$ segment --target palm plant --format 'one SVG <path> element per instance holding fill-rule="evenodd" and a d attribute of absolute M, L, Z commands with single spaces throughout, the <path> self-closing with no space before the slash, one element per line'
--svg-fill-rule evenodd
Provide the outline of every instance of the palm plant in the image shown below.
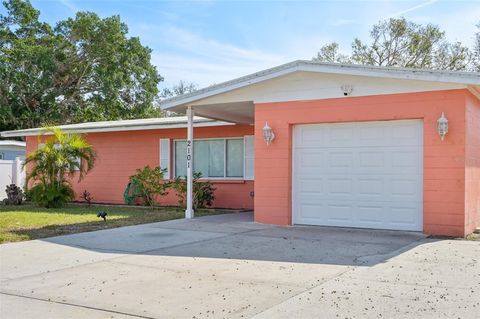
<path fill-rule="evenodd" d="M 36 203 L 42 206 L 49 207 L 59 207 L 68 201 L 74 199 L 74 193 L 70 181 L 77 173 L 79 181 L 93 168 L 96 156 L 92 146 L 79 134 L 65 134 L 60 128 L 49 127 L 44 130 L 45 143 L 36 150 L 28 155 L 25 161 L 24 165 L 30 165 L 26 181 L 27 186 L 30 181 L 33 186 L 27 192 L 29 197 Z"/>

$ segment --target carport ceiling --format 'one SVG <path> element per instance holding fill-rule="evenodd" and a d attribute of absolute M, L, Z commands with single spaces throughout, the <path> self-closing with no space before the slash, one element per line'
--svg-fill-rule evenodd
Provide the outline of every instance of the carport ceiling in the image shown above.
<path fill-rule="evenodd" d="M 254 124 L 254 103 L 251 101 L 245 101 L 243 102 L 220 103 L 214 104 L 198 105 L 194 105 L 194 111 L 196 116 L 199 116 L 231 122 L 245 124 Z M 185 107 L 184 107 L 180 110 L 173 110 L 183 112 Z"/>

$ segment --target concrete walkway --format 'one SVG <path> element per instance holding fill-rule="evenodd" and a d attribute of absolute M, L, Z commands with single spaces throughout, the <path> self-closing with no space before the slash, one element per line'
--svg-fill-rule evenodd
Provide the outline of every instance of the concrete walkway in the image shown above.
<path fill-rule="evenodd" d="M 321 227 L 277 227 L 252 223 L 252 214 L 244 213 L 148 224 L 18 243 L 0 245 L 0 318 L 297 318 L 480 318 L 480 242 L 427 240 L 417 233 L 361 230 Z"/>

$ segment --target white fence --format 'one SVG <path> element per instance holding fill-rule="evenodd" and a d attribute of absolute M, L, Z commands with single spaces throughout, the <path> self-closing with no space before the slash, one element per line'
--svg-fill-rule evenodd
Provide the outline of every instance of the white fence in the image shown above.
<path fill-rule="evenodd" d="M 7 185 L 12 184 L 12 183 L 23 188 L 25 183 L 25 171 L 23 168 L 23 160 L 17 157 L 15 160 L 0 160 L 0 201 L 7 197 L 5 191 Z"/>

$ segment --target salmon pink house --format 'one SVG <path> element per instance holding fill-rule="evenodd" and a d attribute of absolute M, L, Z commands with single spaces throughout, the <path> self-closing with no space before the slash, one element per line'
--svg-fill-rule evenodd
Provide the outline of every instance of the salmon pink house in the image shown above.
<path fill-rule="evenodd" d="M 147 165 L 158 165 L 169 170 L 167 178 L 186 175 L 190 184 L 192 171 L 199 171 L 217 187 L 215 207 L 253 209 L 255 222 L 283 225 L 294 224 L 419 231 L 429 234 L 463 236 L 480 227 L 480 73 L 437 71 L 296 61 L 164 101 L 161 108 L 187 117 L 92 123 L 68 125 L 62 128 L 85 134 L 98 153 L 97 165 L 85 179 L 74 187 L 78 193 L 87 188 L 98 202 L 121 203 L 123 191 L 130 175 L 138 168 Z M 36 148 L 38 129 L 2 133 L 4 137 L 27 136 L 27 152 Z M 186 218 L 194 217 L 194 212 L 190 204 L 186 211 Z M 165 204 L 175 204 L 174 195 L 165 198 Z"/>

